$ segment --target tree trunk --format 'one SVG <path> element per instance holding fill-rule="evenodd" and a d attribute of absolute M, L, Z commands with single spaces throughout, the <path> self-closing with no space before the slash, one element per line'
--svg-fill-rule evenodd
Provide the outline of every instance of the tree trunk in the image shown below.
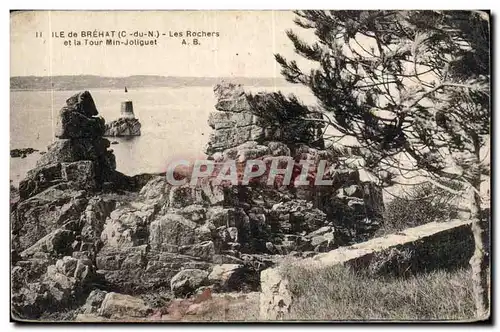
<path fill-rule="evenodd" d="M 478 319 L 485 319 L 489 318 L 490 312 L 490 295 L 489 264 L 489 218 L 485 218 L 481 213 L 481 199 L 480 195 L 481 179 L 481 174 L 477 171 L 471 184 L 469 200 L 472 223 L 471 227 L 474 239 L 475 248 L 474 253 L 469 263 L 470 263 L 472 274 L 472 281 L 473 293 L 476 309 L 476 315 Z M 475 149 L 477 161 L 480 162 L 479 153 L 479 145 L 476 140 Z"/>

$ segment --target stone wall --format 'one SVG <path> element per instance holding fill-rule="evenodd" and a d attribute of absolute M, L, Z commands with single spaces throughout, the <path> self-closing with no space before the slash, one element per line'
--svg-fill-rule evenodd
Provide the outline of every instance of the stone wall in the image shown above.
<path fill-rule="evenodd" d="M 474 249 L 474 241 L 470 227 L 471 221 L 453 220 L 448 222 L 434 222 L 383 237 L 374 239 L 348 247 L 344 247 L 325 253 L 318 254 L 313 257 L 295 261 L 296 267 L 300 268 L 301 265 L 320 269 L 328 266 L 343 265 L 356 270 L 363 270 L 376 275 L 401 275 L 407 273 L 415 273 L 444 268 L 454 268 L 467 265 Z M 288 287 L 288 282 L 281 272 L 279 266 L 261 271 L 260 319 L 265 320 L 274 320 L 281 319 L 290 312 L 294 299 L 294 295 Z"/>

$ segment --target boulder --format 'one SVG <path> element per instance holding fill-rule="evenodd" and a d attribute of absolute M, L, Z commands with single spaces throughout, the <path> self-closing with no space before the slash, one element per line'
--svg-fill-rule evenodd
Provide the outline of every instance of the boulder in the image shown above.
<path fill-rule="evenodd" d="M 195 230 L 197 224 L 179 215 L 171 213 L 169 213 L 159 219 L 152 222 L 149 227 L 149 243 L 153 249 L 163 251 L 171 251 L 172 246 L 181 246 L 194 244 L 195 236 Z"/>
<path fill-rule="evenodd" d="M 58 120 L 56 123 L 56 132 L 55 136 L 62 139 L 75 138 L 91 138 L 100 137 L 104 134 L 105 126 L 105 120 L 101 117 L 89 117 L 69 107 L 63 107 L 60 111 Z"/>
<path fill-rule="evenodd" d="M 99 315 L 110 318 L 123 318 L 144 317 L 148 315 L 151 310 L 149 306 L 141 299 L 133 296 L 111 292 L 107 293 L 98 312 Z"/>
<path fill-rule="evenodd" d="M 104 246 L 116 248 L 126 248 L 146 244 L 148 240 L 148 225 L 155 211 L 153 206 L 152 208 L 143 210 L 137 209 L 136 207 L 124 205 L 112 211 L 106 220 L 100 238 Z"/>
<path fill-rule="evenodd" d="M 86 314 L 96 314 L 101 306 L 107 294 L 107 292 L 98 289 L 94 289 L 89 295 L 85 303 L 82 307 L 81 309 L 81 313 Z"/>
<path fill-rule="evenodd" d="M 215 108 L 220 111 L 229 112 L 239 113 L 245 111 L 249 111 L 251 107 L 248 100 L 242 85 L 238 85 L 230 83 L 223 83 L 217 84 L 214 88 L 214 92 L 217 99 L 217 104 L 216 102 Z"/>
<path fill-rule="evenodd" d="M 172 292 L 177 296 L 182 296 L 194 293 L 195 290 L 202 286 L 206 285 L 208 280 L 208 272 L 202 270 L 196 269 L 185 269 L 176 274 L 171 280 L 170 284 Z"/>
<path fill-rule="evenodd" d="M 141 136 L 141 124 L 138 119 L 134 118 L 120 118 L 110 122 L 105 125 L 105 129 L 103 135 L 104 136 L 116 137 L 125 136 Z"/>
<path fill-rule="evenodd" d="M 93 138 L 102 136 L 104 132 L 105 120 L 101 117 L 95 117 L 98 113 L 92 97 L 88 91 L 84 91 L 76 94 L 68 99 L 65 106 L 60 110 L 56 125 L 56 132 L 55 136 L 62 139 L 73 138 Z"/>
<path fill-rule="evenodd" d="M 215 131 L 210 134 L 209 141 L 206 148 L 205 147 L 205 152 L 210 155 L 216 152 L 224 151 L 224 150 L 235 147 L 244 143 L 248 141 L 255 141 L 260 142 L 264 137 L 264 130 L 262 127 L 255 125 L 249 125 L 244 127 L 224 128 Z"/>
<path fill-rule="evenodd" d="M 72 96 L 66 100 L 67 107 L 84 115 L 90 117 L 98 115 L 97 109 L 93 99 L 89 91 L 84 91 L 76 94 Z"/>
<path fill-rule="evenodd" d="M 212 270 L 208 277 L 209 283 L 217 285 L 214 287 L 220 291 L 232 291 L 241 290 L 242 286 L 245 281 L 243 277 L 244 273 L 244 269 L 243 265 L 237 264 L 222 264 L 220 265 L 214 265 Z"/>

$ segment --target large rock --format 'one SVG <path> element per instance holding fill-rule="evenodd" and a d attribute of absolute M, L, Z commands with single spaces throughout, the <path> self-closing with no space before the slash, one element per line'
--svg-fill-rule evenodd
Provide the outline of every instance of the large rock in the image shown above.
<path fill-rule="evenodd" d="M 47 153 L 42 156 L 37 163 L 37 167 L 39 167 L 51 164 L 65 162 L 74 162 L 84 160 L 89 160 L 95 162 L 100 169 L 105 168 L 114 170 L 116 167 L 116 162 L 112 151 L 108 151 L 110 144 L 109 140 L 99 137 L 95 138 L 63 139 L 57 140 L 48 147 Z"/>
<path fill-rule="evenodd" d="M 69 98 L 66 102 L 66 106 L 61 109 L 56 124 L 56 132 L 55 136 L 62 139 L 69 138 L 93 138 L 102 136 L 104 132 L 105 120 L 100 117 L 95 117 L 98 113 L 92 97 L 88 91 L 83 91 Z"/>
<path fill-rule="evenodd" d="M 149 243 L 153 249 L 163 251 L 173 252 L 177 251 L 178 246 L 181 246 L 194 244 L 195 236 L 195 230 L 197 224 L 179 215 L 170 213 L 152 222 L 149 228 Z"/>
<path fill-rule="evenodd" d="M 138 119 L 134 118 L 120 118 L 110 122 L 106 124 L 103 136 L 119 137 L 122 136 L 141 136 L 141 125 Z"/>
<path fill-rule="evenodd" d="M 198 288 L 207 284 L 208 280 L 208 272 L 202 270 L 196 269 L 185 269 L 176 274 L 171 280 L 171 289 L 173 293 L 177 296 L 181 296 L 190 294 L 195 292 L 194 291 Z"/>
<path fill-rule="evenodd" d="M 101 117 L 88 117 L 68 107 L 63 107 L 59 114 L 59 121 L 56 122 L 56 137 L 63 139 L 72 138 L 88 138 L 99 137 L 104 134 L 105 126 L 105 120 Z"/>
<path fill-rule="evenodd" d="M 210 241 L 204 241 L 206 242 L 197 243 L 192 245 L 188 245 L 179 247 L 179 253 L 199 258 L 206 261 L 212 261 L 213 257 L 215 254 L 214 242 Z"/>
<path fill-rule="evenodd" d="M 245 111 L 237 113 L 232 112 L 214 111 L 209 114 L 208 122 L 209 126 L 216 130 L 221 129 L 246 126 L 253 124 L 255 121 L 255 117 L 252 113 Z"/>
<path fill-rule="evenodd" d="M 81 214 L 85 209 L 88 201 L 84 191 L 78 191 L 63 187 L 54 186 L 30 198 L 19 203 L 16 210 L 13 213 L 12 231 L 15 238 L 13 245 L 17 250 L 22 251 L 30 247 L 45 236 L 59 228 L 73 230 L 79 222 Z"/>
<path fill-rule="evenodd" d="M 96 116 L 98 113 L 96 106 L 92 97 L 89 91 L 84 91 L 76 94 L 72 96 L 66 100 L 67 107 L 72 109 L 88 117 Z"/>
<path fill-rule="evenodd" d="M 71 254 L 71 245 L 75 238 L 75 232 L 71 230 L 58 228 L 45 236 L 39 240 L 33 245 L 22 252 L 21 252 L 20 256 L 23 258 L 29 258 L 39 256 L 46 256 L 43 254 L 48 254 L 49 256 L 56 257 L 67 254 Z"/>
<path fill-rule="evenodd" d="M 89 295 L 84 305 L 81 309 L 82 314 L 96 314 L 101 306 L 106 296 L 107 292 L 98 289 L 94 289 Z"/>
<path fill-rule="evenodd" d="M 259 284 L 259 280 L 258 273 L 254 270 L 240 264 L 223 264 L 219 265 L 214 265 L 212 270 L 208 277 L 209 284 L 214 284 L 214 289 L 221 292 L 241 291 L 256 290 Z"/>
<path fill-rule="evenodd" d="M 106 294 L 106 295 L 99 310 L 98 311 L 99 315 L 110 318 L 123 318 L 144 317 L 148 315 L 151 310 L 149 307 L 142 299 L 128 295 L 121 294 L 113 292 L 111 292 Z"/>
<path fill-rule="evenodd" d="M 215 108 L 220 111 L 238 113 L 251 110 L 250 104 L 244 90 L 242 86 L 230 83 L 222 83 L 214 86 L 214 91 L 217 101 Z"/>
<path fill-rule="evenodd" d="M 103 230 L 100 237 L 104 245 L 105 246 L 115 248 L 125 248 L 142 245 L 148 243 L 148 226 L 155 214 L 155 207 L 153 206 L 141 204 L 143 206 L 124 205 L 112 211 L 104 224 Z"/>

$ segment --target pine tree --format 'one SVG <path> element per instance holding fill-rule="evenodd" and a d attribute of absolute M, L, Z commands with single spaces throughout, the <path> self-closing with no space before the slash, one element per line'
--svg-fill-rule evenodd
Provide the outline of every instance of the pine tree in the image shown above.
<path fill-rule="evenodd" d="M 470 261 L 472 269 L 473 289 L 478 318 L 489 317 L 489 283 L 488 279 L 489 251 L 488 245 L 489 221 L 481 215 L 480 185 L 483 177 L 489 175 L 489 162 L 480 156 L 480 151 L 488 142 L 490 130 L 490 60 L 489 56 L 490 24 L 488 13 L 469 11 L 297 11 L 295 23 L 301 28 L 313 30 L 317 41 L 310 43 L 304 42 L 292 29 L 286 32 L 297 53 L 316 65 L 308 74 L 300 69 L 296 61 L 289 61 L 278 54 L 274 55 L 282 70 L 283 76 L 290 82 L 306 85 L 317 98 L 325 117 L 317 120 L 335 128 L 341 136 L 355 137 L 359 146 L 357 150 L 365 161 L 365 166 L 386 185 L 394 184 L 396 175 L 405 177 L 416 172 L 425 173 L 428 181 L 454 194 L 467 197 L 469 203 L 476 251 Z M 402 167 L 401 158 L 410 161 Z M 456 191 L 457 185 L 465 190 Z"/>

